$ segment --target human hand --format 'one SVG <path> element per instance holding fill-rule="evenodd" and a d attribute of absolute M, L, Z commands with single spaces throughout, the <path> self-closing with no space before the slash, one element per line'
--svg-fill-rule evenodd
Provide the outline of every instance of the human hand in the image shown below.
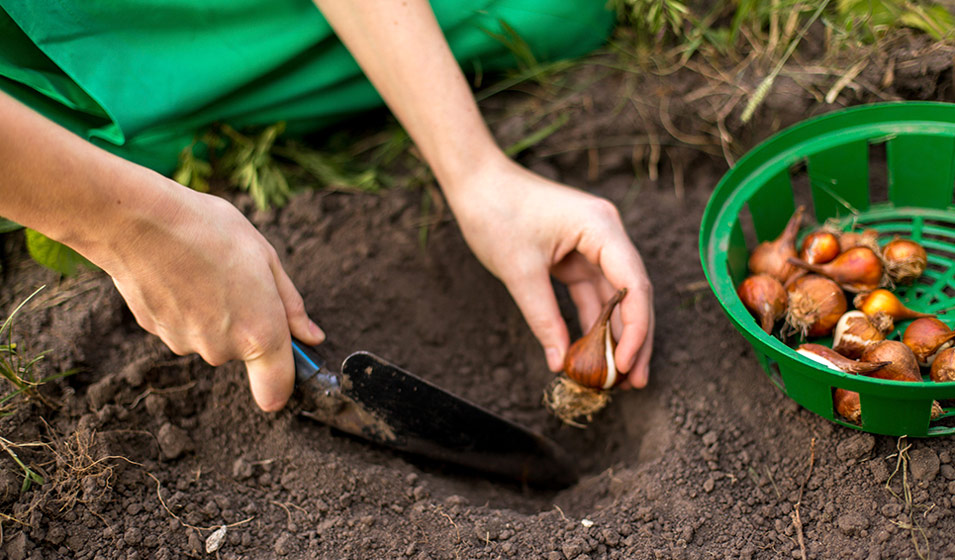
<path fill-rule="evenodd" d="M 281 410 L 294 388 L 294 366 L 290 334 L 311 345 L 322 343 L 325 334 L 306 315 L 303 300 L 282 267 L 275 250 L 235 207 L 221 198 L 192 191 L 150 172 L 147 181 L 153 181 L 157 202 L 146 214 L 122 222 L 118 231 L 112 232 L 106 245 L 95 248 L 86 255 L 109 274 L 142 328 L 158 336 L 177 355 L 196 353 L 214 367 L 234 358 L 245 362 L 254 399 L 263 411 Z"/>
<path fill-rule="evenodd" d="M 640 256 L 624 230 L 618 211 L 609 201 L 543 178 L 502 157 L 476 167 L 476 171 L 446 187 L 445 191 L 469 246 L 482 263 L 506 285 L 532 330 L 544 348 L 548 366 L 553 371 L 561 371 L 569 342 L 568 330 L 561 316 L 550 280 L 551 275 L 566 285 L 578 311 L 581 326 L 586 332 L 596 319 L 603 303 L 622 287 L 628 289 L 614 322 L 614 333 L 618 341 L 614 357 L 619 371 L 627 374 L 627 383 L 635 387 L 644 387 L 648 381 L 654 323 L 651 286 Z"/>

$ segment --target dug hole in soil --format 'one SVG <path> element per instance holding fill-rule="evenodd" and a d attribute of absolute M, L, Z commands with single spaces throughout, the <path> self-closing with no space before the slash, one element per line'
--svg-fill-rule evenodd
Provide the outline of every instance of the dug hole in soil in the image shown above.
<path fill-rule="evenodd" d="M 655 112 L 663 99 L 704 85 L 689 71 L 648 78 L 631 94 L 627 75 L 605 73 L 571 104 L 583 108 L 568 126 L 521 156 L 536 171 L 616 201 L 655 286 L 657 326 L 650 386 L 641 391 L 619 392 L 586 431 L 560 425 L 541 405 L 541 392 L 551 379 L 539 347 L 506 291 L 473 257 L 448 216 L 419 244 L 421 192 L 395 188 L 380 195 L 305 191 L 282 210 L 256 213 L 243 195 L 234 200 L 273 243 L 313 316 L 329 334 L 325 349 L 333 364 L 355 349 L 370 350 L 492 411 L 551 436 L 580 460 L 581 482 L 560 492 L 541 492 L 397 453 L 342 435 L 287 410 L 267 415 L 254 407 L 241 363 L 212 368 L 196 357 L 177 357 L 138 327 L 108 278 L 95 271 L 62 281 L 26 259 L 17 239 L 8 239 L 2 302 L 6 313 L 42 283 L 48 287 L 23 309 L 15 333 L 33 351 L 49 350 L 41 368 L 46 374 L 78 367 L 82 372 L 44 387 L 55 407 L 29 401 L 0 421 L 3 436 L 45 480 L 21 494 L 22 472 L 7 453 L 0 454 L 1 556 L 12 559 L 335 558 L 537 558 L 551 560 L 638 558 L 955 558 L 953 441 L 949 438 L 910 441 L 903 457 L 896 453 L 900 440 L 843 429 L 800 408 L 772 386 L 704 283 L 697 251 L 700 218 L 710 192 L 727 167 L 724 157 L 672 151 L 655 181 L 633 172 L 632 146 L 560 150 L 579 138 L 610 138 L 645 130 L 637 112 L 611 113 L 625 94 L 641 99 Z M 925 46 L 914 45 L 871 62 L 875 84 L 891 58 L 896 82 L 878 94 L 850 88 L 831 106 L 808 93 L 830 87 L 780 80 L 752 124 L 735 128 L 745 149 L 784 125 L 849 104 L 888 98 L 951 99 L 951 52 L 926 67 Z M 688 116 L 700 108 L 686 101 L 667 125 L 689 131 Z M 218 552 L 206 554 L 206 540 L 221 526 L 227 527 Z M 500 95 L 485 104 L 492 116 L 514 99 Z M 500 118 L 493 128 L 503 140 L 513 122 Z M 595 76 L 584 68 L 580 80 Z"/>

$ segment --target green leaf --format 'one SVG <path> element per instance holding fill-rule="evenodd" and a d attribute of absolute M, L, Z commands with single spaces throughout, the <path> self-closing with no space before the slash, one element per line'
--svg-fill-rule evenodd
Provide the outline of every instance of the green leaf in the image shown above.
<path fill-rule="evenodd" d="M 208 179 L 213 175 L 213 170 L 210 163 L 197 157 L 194 152 L 196 146 L 198 141 L 194 140 L 191 144 L 183 149 L 180 153 L 178 166 L 172 178 L 177 182 L 193 189 L 199 192 L 209 192 L 209 187 Z"/>
<path fill-rule="evenodd" d="M 936 6 L 924 7 L 914 6 L 899 17 L 899 23 L 927 33 L 935 39 L 940 40 L 947 36 L 952 34 L 953 26 L 953 19 L 951 14 L 942 6 Z"/>
<path fill-rule="evenodd" d="M 12 232 L 23 228 L 24 227 L 12 221 L 5 218 L 0 217 L 0 234 Z"/>
<path fill-rule="evenodd" d="M 71 276 L 75 274 L 81 264 L 94 269 L 94 265 L 74 250 L 58 242 L 52 240 L 40 233 L 30 229 L 26 229 L 26 245 L 31 256 L 36 262 L 65 276 Z"/>

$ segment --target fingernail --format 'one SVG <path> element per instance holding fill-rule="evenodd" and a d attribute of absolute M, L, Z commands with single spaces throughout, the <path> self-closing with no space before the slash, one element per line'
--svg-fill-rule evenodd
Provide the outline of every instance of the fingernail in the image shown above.
<path fill-rule="evenodd" d="M 319 339 L 319 342 L 324 341 L 325 337 L 324 333 L 321 329 L 315 322 L 310 320 L 308 327 L 310 332 L 315 338 Z"/>
<path fill-rule="evenodd" d="M 555 347 L 546 347 L 545 352 L 547 361 L 550 368 L 555 371 L 561 369 L 562 365 L 562 359 L 561 354 L 559 349 Z"/>

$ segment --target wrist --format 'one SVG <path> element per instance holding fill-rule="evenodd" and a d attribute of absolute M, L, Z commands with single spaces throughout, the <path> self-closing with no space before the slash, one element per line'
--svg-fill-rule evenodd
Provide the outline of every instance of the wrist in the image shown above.
<path fill-rule="evenodd" d="M 502 182 L 500 178 L 519 170 L 519 166 L 498 148 L 495 143 L 477 150 L 468 150 L 457 166 L 444 168 L 444 173 L 439 173 L 435 168 L 435 176 L 452 210 L 457 214 L 458 210 L 472 205 L 476 201 L 488 196 L 494 196 L 492 192 Z"/>
<path fill-rule="evenodd" d="M 61 221 L 59 228 L 47 235 L 73 248 L 107 271 L 114 260 L 122 260 L 128 248 L 145 237 L 150 230 L 167 227 L 174 222 L 182 205 L 182 192 L 186 188 L 151 170 L 105 153 L 105 158 L 99 158 L 86 169 L 85 191 L 75 207 L 74 217 Z"/>

